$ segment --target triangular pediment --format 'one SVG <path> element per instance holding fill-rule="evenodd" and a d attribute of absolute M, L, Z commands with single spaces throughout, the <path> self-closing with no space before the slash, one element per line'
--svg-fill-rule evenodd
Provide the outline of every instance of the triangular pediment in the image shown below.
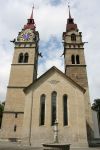
<path fill-rule="evenodd" d="M 27 93 L 31 90 L 37 87 L 38 89 L 38 85 L 39 86 L 45 82 L 46 82 L 47 78 L 48 79 L 56 73 L 57 74 L 61 77 L 60 79 L 62 80 L 63 79 L 67 81 L 76 88 L 77 88 L 83 92 L 84 93 L 85 93 L 85 89 L 78 84 L 69 77 L 66 75 L 64 73 L 54 66 L 51 68 L 37 79 L 35 81 L 25 88 L 24 87 L 24 92 Z M 49 82 L 52 84 L 56 84 L 57 82 L 61 82 L 56 79 L 58 78 L 54 79 L 56 78 L 52 79 L 51 78 Z"/>

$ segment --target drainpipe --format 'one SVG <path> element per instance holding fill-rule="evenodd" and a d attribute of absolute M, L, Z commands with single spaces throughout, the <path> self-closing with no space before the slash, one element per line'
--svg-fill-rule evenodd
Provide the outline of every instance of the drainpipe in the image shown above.
<path fill-rule="evenodd" d="M 33 104 L 33 90 L 32 92 L 32 96 L 31 99 L 32 97 L 31 104 L 31 109 L 30 116 L 30 120 L 29 133 L 29 144 L 31 147 L 31 136 L 32 124 L 32 116 Z"/>

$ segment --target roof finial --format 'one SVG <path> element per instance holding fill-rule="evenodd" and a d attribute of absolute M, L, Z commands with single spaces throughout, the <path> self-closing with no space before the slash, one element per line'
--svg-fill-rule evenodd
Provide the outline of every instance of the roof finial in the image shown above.
<path fill-rule="evenodd" d="M 71 14 L 70 9 L 70 5 L 68 5 L 69 11 L 69 17 L 71 20 Z"/>
<path fill-rule="evenodd" d="M 70 7 L 70 0 L 67 0 L 69 12 L 69 18 L 71 19 Z"/>
<path fill-rule="evenodd" d="M 33 19 L 33 15 L 34 5 L 33 3 L 32 11 L 30 19 Z"/>
<path fill-rule="evenodd" d="M 69 18 L 71 18 L 70 6 L 70 1 L 68 1 L 68 5 L 69 11 Z"/>

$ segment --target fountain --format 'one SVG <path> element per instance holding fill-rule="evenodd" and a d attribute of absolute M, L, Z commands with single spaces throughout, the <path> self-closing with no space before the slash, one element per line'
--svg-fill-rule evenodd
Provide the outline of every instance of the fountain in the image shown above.
<path fill-rule="evenodd" d="M 53 129 L 54 133 L 54 142 L 49 144 L 43 144 L 43 150 L 69 150 L 70 148 L 70 144 L 67 144 L 59 143 L 58 134 L 58 130 L 59 132 L 58 127 L 58 123 L 59 122 L 55 121 L 54 126 L 54 131 Z"/>

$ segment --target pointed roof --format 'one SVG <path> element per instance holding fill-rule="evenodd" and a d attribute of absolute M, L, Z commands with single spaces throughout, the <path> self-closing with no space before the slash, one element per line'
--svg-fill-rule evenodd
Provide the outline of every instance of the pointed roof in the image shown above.
<path fill-rule="evenodd" d="M 72 18 L 71 15 L 70 9 L 70 5 L 68 5 L 69 11 L 69 18 L 71 19 Z"/>
<path fill-rule="evenodd" d="M 67 32 L 73 30 L 78 30 L 77 26 L 78 25 L 74 23 L 74 20 L 71 16 L 70 5 L 68 5 L 69 13 L 69 18 L 67 20 L 66 30 Z"/>
<path fill-rule="evenodd" d="M 33 16 L 34 4 L 32 8 L 32 12 L 30 18 L 31 19 L 33 19 Z"/>
<path fill-rule="evenodd" d="M 33 18 L 33 13 L 34 7 L 33 5 L 31 15 L 29 19 L 28 20 L 27 24 L 25 26 L 24 24 L 24 29 L 31 29 L 35 31 L 36 26 L 35 23 L 34 19 Z"/>
<path fill-rule="evenodd" d="M 24 88 L 24 92 L 27 93 L 37 84 L 38 84 L 38 82 L 46 77 L 47 75 L 50 76 L 52 72 L 57 72 L 67 80 L 70 82 L 84 93 L 85 93 L 86 90 L 73 80 L 71 78 L 64 74 L 64 73 L 54 66 L 52 67 L 46 72 L 42 75 L 36 80 L 28 86 Z M 43 81 L 44 81 L 44 80 L 43 79 Z"/>

